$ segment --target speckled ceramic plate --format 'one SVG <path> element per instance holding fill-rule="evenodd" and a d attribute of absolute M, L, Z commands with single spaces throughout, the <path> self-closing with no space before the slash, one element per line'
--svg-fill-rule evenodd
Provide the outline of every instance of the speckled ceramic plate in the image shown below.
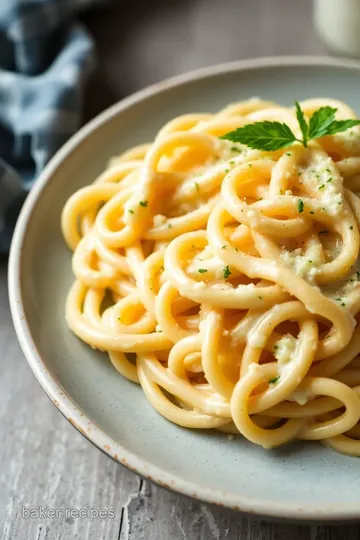
<path fill-rule="evenodd" d="M 62 239 L 60 228 L 60 214 L 66 199 L 78 188 L 92 182 L 104 168 L 109 158 L 132 145 L 150 140 L 166 121 L 181 113 L 215 111 L 233 101 L 258 96 L 286 104 L 313 96 L 327 96 L 344 100 L 360 113 L 360 63 L 322 58 L 279 58 L 241 62 L 202 70 L 163 82 L 127 98 L 106 111 L 78 132 L 57 154 L 45 169 L 25 204 L 18 222 L 10 256 L 9 281 L 11 307 L 17 334 L 30 366 L 49 397 L 74 426 L 97 446 L 122 464 L 159 484 L 192 497 L 248 512 L 271 517 L 314 520 L 360 519 L 360 461 L 333 452 L 317 443 L 290 445 L 278 450 L 266 451 L 241 438 L 231 441 L 221 434 L 183 429 L 166 421 L 148 403 L 140 388 L 121 377 L 103 354 L 94 351 L 77 339 L 67 328 L 64 318 L 65 297 L 72 281 L 71 256 Z"/>

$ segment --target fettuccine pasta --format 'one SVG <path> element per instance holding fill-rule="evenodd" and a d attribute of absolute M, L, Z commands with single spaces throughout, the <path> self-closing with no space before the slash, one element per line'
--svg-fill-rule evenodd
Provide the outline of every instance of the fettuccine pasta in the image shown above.
<path fill-rule="evenodd" d="M 68 201 L 62 214 L 62 231 L 73 256 L 74 283 L 67 298 L 66 317 L 70 329 L 89 346 L 106 352 L 117 372 L 140 386 L 151 404 L 163 417 L 183 427 L 204 429 L 213 428 L 232 435 L 239 434 L 268 449 L 295 439 L 319 441 L 340 452 L 360 456 L 360 273 L 358 269 L 360 210 L 360 132 L 358 127 L 310 141 L 307 148 L 297 142 L 288 148 L 264 152 L 218 138 L 240 126 L 262 120 L 285 122 L 296 134 L 300 133 L 294 110 L 255 98 L 228 106 L 216 114 L 189 114 L 173 119 L 161 129 L 152 143 L 138 146 L 111 160 L 105 172 L 91 185 L 78 190 Z M 306 117 L 323 105 L 337 107 L 337 119 L 356 117 L 348 105 L 334 100 L 312 99 L 300 103 Z"/>

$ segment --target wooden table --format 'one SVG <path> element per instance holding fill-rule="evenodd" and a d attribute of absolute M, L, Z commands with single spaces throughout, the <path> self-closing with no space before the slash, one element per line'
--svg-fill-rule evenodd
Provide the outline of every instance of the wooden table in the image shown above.
<path fill-rule="evenodd" d="M 141 479 L 102 454 L 69 425 L 44 394 L 23 357 L 12 326 L 7 297 L 6 260 L 0 260 L 0 356 L 1 360 L 0 403 L 0 538 L 4 540 L 88 540 L 199 540 L 306 540 L 354 540 L 360 537 L 360 527 L 353 525 L 341 527 L 276 524 L 267 523 L 193 501 L 169 492 Z M 86 100 L 86 117 L 134 90 L 174 74 L 210 64 L 249 57 L 284 54 L 325 54 L 326 50 L 312 29 L 311 0 L 142 0 L 118 0 L 115 6 L 99 9 L 85 15 L 84 20 L 98 43 L 100 68 L 89 88 Z M 37 520 L 23 517 L 23 505 L 38 510 L 42 507 L 57 509 L 74 508 L 114 509 L 114 517 L 102 520 L 41 518 Z"/>

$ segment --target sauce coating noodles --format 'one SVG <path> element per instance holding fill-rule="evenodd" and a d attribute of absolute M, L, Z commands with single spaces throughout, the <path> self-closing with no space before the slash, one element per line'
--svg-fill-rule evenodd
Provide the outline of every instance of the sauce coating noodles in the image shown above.
<path fill-rule="evenodd" d="M 294 439 L 317 440 L 340 452 L 360 456 L 360 274 L 358 270 L 360 210 L 360 132 L 358 127 L 311 141 L 306 149 L 299 142 L 286 149 L 269 152 L 254 150 L 218 137 L 248 123 L 265 120 L 286 122 L 298 137 L 299 129 L 294 110 L 255 98 L 229 106 L 215 114 L 189 114 L 173 119 L 160 130 L 153 143 L 134 148 L 111 160 L 107 170 L 90 186 L 80 189 L 68 201 L 62 214 L 62 230 L 67 243 L 72 250 L 75 279 L 67 300 L 66 319 L 71 330 L 91 347 L 106 351 L 119 374 L 140 385 L 153 407 L 169 421 L 188 428 L 214 428 L 230 434 L 241 434 L 254 443 L 269 449 Z M 325 104 L 337 108 L 337 119 L 355 118 L 354 112 L 344 103 L 328 99 L 311 99 L 300 103 L 306 117 Z"/>

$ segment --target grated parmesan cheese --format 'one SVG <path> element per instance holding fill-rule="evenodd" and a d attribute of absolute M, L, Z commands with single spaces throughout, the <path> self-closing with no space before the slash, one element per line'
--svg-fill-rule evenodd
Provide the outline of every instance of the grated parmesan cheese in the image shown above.
<path fill-rule="evenodd" d="M 278 360 L 279 364 L 286 364 L 290 360 L 293 353 L 295 352 L 297 341 L 292 335 L 288 334 L 277 341 L 274 347 L 274 357 Z"/>

